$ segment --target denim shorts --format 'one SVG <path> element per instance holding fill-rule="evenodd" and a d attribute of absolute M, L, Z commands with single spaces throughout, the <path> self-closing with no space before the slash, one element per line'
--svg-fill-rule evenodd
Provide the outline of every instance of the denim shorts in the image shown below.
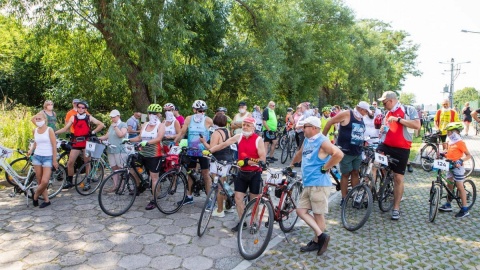
<path fill-rule="evenodd" d="M 51 167 L 52 167 L 53 160 L 53 156 L 45 156 L 33 155 L 32 158 L 32 163 L 34 166 Z"/>

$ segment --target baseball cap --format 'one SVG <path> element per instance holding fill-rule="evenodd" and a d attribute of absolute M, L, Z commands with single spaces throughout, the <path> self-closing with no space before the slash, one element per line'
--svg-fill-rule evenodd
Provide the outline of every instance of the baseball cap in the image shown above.
<path fill-rule="evenodd" d="M 240 101 L 238 105 L 239 107 L 242 106 L 246 106 L 247 105 L 246 102 L 242 101 L 241 102 Z"/>
<path fill-rule="evenodd" d="M 315 116 L 311 116 L 304 119 L 302 120 L 297 123 L 297 127 L 300 127 L 306 125 L 304 124 L 309 124 L 318 128 L 321 128 L 321 123 L 319 118 Z"/>
<path fill-rule="evenodd" d="M 371 115 L 372 111 L 370 110 L 370 106 L 367 102 L 363 101 L 360 101 L 357 105 L 357 107 L 361 108 L 368 111 L 368 113 L 370 113 Z"/>
<path fill-rule="evenodd" d="M 387 91 L 383 93 L 382 97 L 377 100 L 379 101 L 383 101 L 387 99 L 395 99 L 397 98 L 397 94 L 396 96 L 395 92 L 391 91 Z"/>
<path fill-rule="evenodd" d="M 255 124 L 256 122 L 254 118 L 252 117 L 246 117 L 243 121 L 243 122 Z"/>
<path fill-rule="evenodd" d="M 73 99 L 72 103 L 78 103 L 82 100 L 79 99 Z"/>
<path fill-rule="evenodd" d="M 110 117 L 120 116 L 120 112 L 117 110 L 112 110 L 110 113 Z"/>

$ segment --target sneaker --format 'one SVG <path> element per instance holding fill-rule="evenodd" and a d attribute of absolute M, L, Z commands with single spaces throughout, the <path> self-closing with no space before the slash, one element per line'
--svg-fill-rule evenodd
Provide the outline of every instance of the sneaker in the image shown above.
<path fill-rule="evenodd" d="M 296 167 L 301 167 L 301 162 L 298 162 L 293 164 L 295 168 Z"/>
<path fill-rule="evenodd" d="M 322 233 L 319 237 L 319 246 L 318 250 L 317 255 L 322 255 L 327 249 L 329 243 L 330 237 L 328 234 L 324 233 Z"/>
<path fill-rule="evenodd" d="M 62 189 L 69 189 L 74 186 L 72 183 L 67 181 L 67 183 L 66 181 Z"/>
<path fill-rule="evenodd" d="M 439 208 L 440 211 L 445 212 L 452 212 L 452 208 L 450 203 L 446 203 L 440 207 Z"/>
<path fill-rule="evenodd" d="M 156 205 L 154 200 L 151 200 L 147 205 L 145 208 L 145 210 L 152 210 L 157 207 L 156 206 Z"/>
<path fill-rule="evenodd" d="M 50 203 L 52 202 L 44 202 L 38 207 L 40 208 L 44 208 L 52 204 Z"/>
<path fill-rule="evenodd" d="M 217 208 L 213 211 L 212 216 L 216 217 L 220 217 L 221 218 L 225 217 L 225 213 L 224 211 L 220 212 L 218 212 L 218 208 Z"/>
<path fill-rule="evenodd" d="M 408 164 L 407 167 L 408 172 L 412 173 L 413 172 L 413 168 L 411 164 Z"/>
<path fill-rule="evenodd" d="M 457 218 L 462 218 L 467 217 L 469 216 L 469 212 L 467 211 L 460 211 L 454 216 Z"/>
<path fill-rule="evenodd" d="M 224 204 L 224 211 L 228 213 L 234 213 L 236 211 L 236 207 L 235 206 L 231 206 L 230 210 L 229 208 L 228 210 Z"/>
<path fill-rule="evenodd" d="M 270 159 L 272 162 L 277 161 L 279 160 L 274 157 L 270 157 Z"/>
<path fill-rule="evenodd" d="M 193 197 L 189 198 L 188 196 L 183 200 L 176 203 L 179 205 L 184 205 L 193 204 Z"/>
<path fill-rule="evenodd" d="M 345 200 L 346 199 L 342 198 L 340 203 L 340 207 L 342 207 L 344 203 Z"/>
<path fill-rule="evenodd" d="M 39 206 L 39 201 L 37 200 L 33 200 L 33 206 L 35 207 Z"/>
<path fill-rule="evenodd" d="M 318 243 L 313 241 L 312 239 L 307 245 L 300 248 L 300 252 L 309 252 L 314 251 L 319 249 L 319 245 Z"/>
<path fill-rule="evenodd" d="M 394 220 L 399 220 L 400 216 L 400 211 L 398 210 L 394 210 L 396 209 L 392 210 L 392 214 L 391 219 Z"/>
<path fill-rule="evenodd" d="M 231 228 L 231 231 L 234 232 L 238 232 L 240 227 L 240 223 L 238 223 L 235 227 Z M 244 229 L 245 227 L 246 229 L 247 225 L 245 222 L 243 225 Z"/>
<path fill-rule="evenodd" d="M 91 187 L 89 183 L 88 183 L 84 185 L 83 190 L 83 191 L 87 191 L 91 189 Z"/>

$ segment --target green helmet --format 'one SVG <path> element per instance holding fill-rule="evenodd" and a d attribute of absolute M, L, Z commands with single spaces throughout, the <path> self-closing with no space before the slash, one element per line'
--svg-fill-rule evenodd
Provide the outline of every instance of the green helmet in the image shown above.
<path fill-rule="evenodd" d="M 179 144 L 180 147 L 188 147 L 188 140 L 186 139 L 182 139 Z"/>
<path fill-rule="evenodd" d="M 330 112 L 331 110 L 331 106 L 326 106 L 322 108 L 322 113 L 326 111 Z"/>
<path fill-rule="evenodd" d="M 158 104 L 152 104 L 148 106 L 147 111 L 148 113 L 152 112 L 153 113 L 161 113 L 162 111 L 162 107 Z"/>
<path fill-rule="evenodd" d="M 452 122 L 446 125 L 445 130 L 449 131 L 458 130 L 458 132 L 461 132 L 462 131 L 464 127 L 462 122 Z"/>

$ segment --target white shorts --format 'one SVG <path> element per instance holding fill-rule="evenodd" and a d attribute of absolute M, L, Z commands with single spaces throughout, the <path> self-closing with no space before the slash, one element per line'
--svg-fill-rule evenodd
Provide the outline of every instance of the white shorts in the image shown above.
<path fill-rule="evenodd" d="M 226 177 L 231 168 L 231 166 L 230 164 L 224 165 L 218 164 L 218 169 L 217 167 L 217 163 L 212 162 L 210 165 L 210 173 L 216 174 L 220 176 L 221 177 Z"/>
<path fill-rule="evenodd" d="M 111 167 L 116 166 L 123 168 L 127 160 L 127 155 L 126 153 L 122 153 L 110 154 L 109 152 L 108 156 L 108 160 L 109 164 Z"/>

